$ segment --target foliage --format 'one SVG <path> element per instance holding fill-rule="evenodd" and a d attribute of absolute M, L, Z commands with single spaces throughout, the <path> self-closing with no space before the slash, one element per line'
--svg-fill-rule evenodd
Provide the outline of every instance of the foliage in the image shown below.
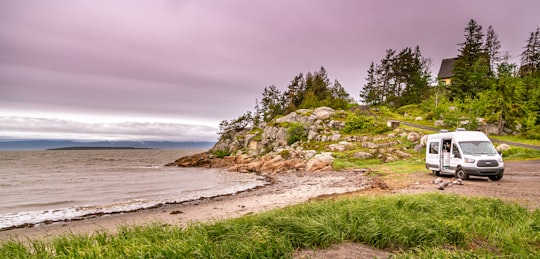
<path fill-rule="evenodd" d="M 520 72 L 521 76 L 526 77 L 540 77 L 540 28 L 537 28 L 533 33 L 532 31 L 523 52 L 521 54 L 521 67 Z"/>
<path fill-rule="evenodd" d="M 333 244 L 347 241 L 361 243 L 395 252 L 395 257 L 416 258 L 459 258 L 463 257 L 480 258 L 506 257 L 513 258 L 536 258 L 540 256 L 539 242 L 540 220 L 540 211 L 530 211 L 518 205 L 491 198 L 471 198 L 455 195 L 430 193 L 417 195 L 400 195 L 333 199 L 306 203 L 281 209 L 238 218 L 204 224 L 195 224 L 185 227 L 156 223 L 144 226 L 119 227 L 118 233 L 98 232 L 88 235 L 71 234 L 41 241 L 29 240 L 30 247 L 24 245 L 24 241 L 6 241 L 0 248 L 0 258 L 205 258 L 279 258 L 292 257 L 294 251 L 305 248 L 326 248 Z"/>
<path fill-rule="evenodd" d="M 213 153 L 216 157 L 221 158 L 223 158 L 231 155 L 231 152 L 226 150 L 217 150 Z"/>
<path fill-rule="evenodd" d="M 303 124 L 299 123 L 291 123 L 288 128 L 287 131 L 287 141 L 288 145 L 291 145 L 299 141 L 306 141 L 307 139 L 307 130 L 305 129 Z"/>
<path fill-rule="evenodd" d="M 336 109 L 347 109 L 354 101 L 346 91 L 339 81 L 335 79 L 333 83 L 329 80 L 325 67 L 321 67 L 320 70 L 313 73 L 309 72 L 305 75 L 301 73 L 292 80 L 286 91 L 281 91 L 275 86 L 271 86 L 264 89 L 261 103 L 256 105 L 257 113 L 261 115 L 263 121 L 267 122 L 281 115 L 284 115 L 299 109 L 305 109 L 316 108 L 321 106 L 325 106 Z"/>
<path fill-rule="evenodd" d="M 393 107 L 415 103 L 419 103 L 423 98 L 428 89 L 430 77 L 429 68 L 429 59 L 423 57 L 418 46 L 414 50 L 408 47 L 402 50 L 398 53 L 392 49 L 387 49 L 385 57 L 381 60 L 380 64 L 376 65 L 372 62 L 368 71 L 367 82 L 359 94 L 364 103 L 373 105 L 384 104 Z"/>
<path fill-rule="evenodd" d="M 536 159 L 540 157 L 540 151 L 524 148 L 512 146 L 510 149 L 502 152 L 502 156 L 507 160 L 515 160 L 532 159 Z"/>
<path fill-rule="evenodd" d="M 347 118 L 345 122 L 345 126 L 343 130 L 344 133 L 352 133 L 364 131 L 372 128 L 376 125 L 375 124 L 373 117 L 351 113 Z"/>
<path fill-rule="evenodd" d="M 229 121 L 227 120 L 223 120 L 219 125 L 219 134 L 222 135 L 222 136 L 231 131 L 233 131 L 237 132 L 253 126 L 253 118 L 252 113 L 249 111 L 239 117 L 235 119 Z"/>

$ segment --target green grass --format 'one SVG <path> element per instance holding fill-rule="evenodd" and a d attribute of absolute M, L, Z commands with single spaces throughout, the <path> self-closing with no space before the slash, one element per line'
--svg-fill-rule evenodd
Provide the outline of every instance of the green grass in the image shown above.
<path fill-rule="evenodd" d="M 499 257 L 522 258 L 540 258 L 540 210 L 530 211 L 516 204 L 504 202 L 497 199 L 467 197 L 432 193 L 417 195 L 369 196 L 312 202 L 286 208 L 214 223 L 196 224 L 184 228 L 167 225 L 153 224 L 145 226 L 122 227 L 117 235 L 100 232 L 88 235 L 66 235 L 46 241 L 30 240 L 27 246 L 21 241 L 9 241 L 0 246 L 0 258 L 284 258 L 291 257 L 295 250 L 305 248 L 323 248 L 346 241 L 367 244 L 377 248 L 393 251 L 398 258 L 488 258 Z"/>
<path fill-rule="evenodd" d="M 503 159 L 506 161 L 518 161 L 532 159 L 539 159 L 540 157 L 540 151 L 524 148 L 512 146 L 511 149 L 502 152 Z"/>
<path fill-rule="evenodd" d="M 512 136 L 498 136 L 494 135 L 491 137 L 498 139 L 508 141 L 516 142 L 524 144 L 534 145 L 536 146 L 540 146 L 540 140 L 523 138 L 524 137 Z"/>

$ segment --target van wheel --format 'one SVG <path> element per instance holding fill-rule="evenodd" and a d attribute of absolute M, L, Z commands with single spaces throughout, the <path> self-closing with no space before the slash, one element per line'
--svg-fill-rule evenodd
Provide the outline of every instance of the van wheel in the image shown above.
<path fill-rule="evenodd" d="M 504 174 L 497 174 L 499 175 L 488 176 L 489 179 L 493 181 L 498 181 L 502 179 L 503 175 Z"/>
<path fill-rule="evenodd" d="M 456 172 L 455 173 L 455 177 L 462 180 L 467 180 L 469 179 L 469 175 L 464 172 L 462 168 L 457 168 Z"/>
<path fill-rule="evenodd" d="M 432 171 L 433 175 L 438 176 L 440 176 L 440 171 L 434 170 Z"/>

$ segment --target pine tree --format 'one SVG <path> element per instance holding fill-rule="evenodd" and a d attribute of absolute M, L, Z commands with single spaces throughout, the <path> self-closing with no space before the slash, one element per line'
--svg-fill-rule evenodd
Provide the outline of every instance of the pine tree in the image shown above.
<path fill-rule="evenodd" d="M 499 63 L 502 59 L 502 55 L 500 50 L 501 48 L 501 44 L 498 38 L 498 36 L 491 25 L 490 27 L 489 25 L 486 35 L 485 45 L 484 48 L 487 52 L 489 58 L 490 66 L 490 70 L 493 74 L 496 70 L 497 72 L 497 67 Z"/>
<path fill-rule="evenodd" d="M 452 86 L 450 89 L 450 98 L 463 100 L 467 98 L 474 98 L 478 92 L 488 89 L 490 85 L 490 77 L 492 74 L 490 71 L 489 55 L 485 48 L 485 45 L 483 40 L 484 36 L 481 26 L 471 19 L 468 25 L 465 29 L 465 42 L 458 44 L 462 47 L 459 50 L 460 53 L 454 65 L 452 82 Z"/>
<path fill-rule="evenodd" d="M 372 61 L 371 64 L 367 72 L 366 83 L 363 88 L 360 92 L 360 97 L 363 102 L 367 104 L 379 104 L 379 100 L 378 95 L 376 74 L 374 61 L 373 63 Z"/>
<path fill-rule="evenodd" d="M 521 63 L 520 74 L 523 76 L 540 76 L 540 28 L 537 28 L 535 32 L 531 32 L 528 40 L 524 50 L 521 55 Z"/>
<path fill-rule="evenodd" d="M 281 115 L 284 113 L 285 103 L 286 100 L 284 95 L 278 90 L 276 86 L 272 85 L 269 87 L 264 88 L 263 93 L 263 97 L 261 101 L 261 108 L 263 116 L 263 121 L 269 121 L 279 115 Z"/>

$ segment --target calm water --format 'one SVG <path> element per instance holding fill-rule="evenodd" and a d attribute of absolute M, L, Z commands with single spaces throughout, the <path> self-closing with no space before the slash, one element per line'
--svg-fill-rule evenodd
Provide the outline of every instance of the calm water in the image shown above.
<path fill-rule="evenodd" d="M 95 150 L 91 151 L 0 151 L 0 229 L 30 223 L 38 223 L 43 221 L 68 219 L 101 212 L 107 213 L 145 208 L 166 202 L 178 202 L 200 198 L 233 193 L 265 184 L 264 180 L 253 174 L 243 174 L 211 169 L 166 167 L 162 166 L 180 157 L 197 152 L 186 150 Z"/>

